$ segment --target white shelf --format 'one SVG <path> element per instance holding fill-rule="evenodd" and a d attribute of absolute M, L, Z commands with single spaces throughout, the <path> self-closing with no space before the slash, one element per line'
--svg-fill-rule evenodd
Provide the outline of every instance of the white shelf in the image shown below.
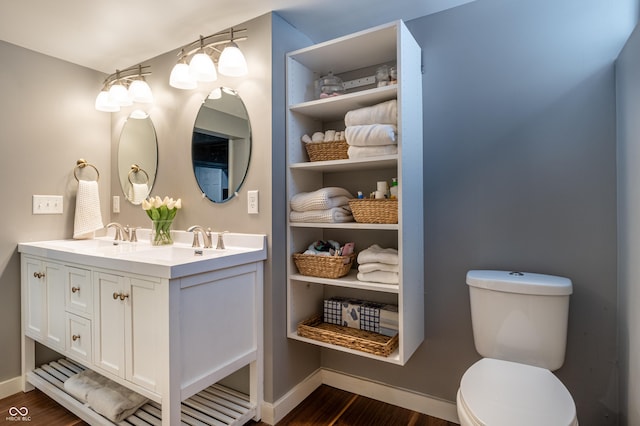
<path fill-rule="evenodd" d="M 291 274 L 290 279 L 292 280 L 325 285 L 329 285 L 364 290 L 368 290 L 382 292 L 393 293 L 397 294 L 399 291 L 399 284 L 387 284 L 361 281 L 356 278 L 357 272 L 353 270 L 346 276 L 338 279 L 334 279 L 315 277 L 298 274 Z"/>
<path fill-rule="evenodd" d="M 323 347 L 341 351 L 353 354 L 386 362 L 402 365 L 399 354 L 399 347 L 387 357 L 377 355 L 336 345 L 331 344 L 313 339 L 308 338 L 300 336 L 296 332 L 287 334 L 289 338 L 309 343 Z"/>
<path fill-rule="evenodd" d="M 373 230 L 393 230 L 397 231 L 399 228 L 399 224 L 373 224 L 352 222 L 342 223 L 320 223 L 298 222 L 290 222 L 290 227 L 305 228 L 311 228 L 334 229 L 350 229 Z"/>
<path fill-rule="evenodd" d="M 314 100 L 289 106 L 290 111 L 294 112 L 325 121 L 335 121 L 343 118 L 348 111 L 376 104 L 385 101 L 397 98 L 397 85 L 390 85 L 336 96 L 327 98 Z"/>
<path fill-rule="evenodd" d="M 289 165 L 289 169 L 325 172 L 353 171 L 372 170 L 394 167 L 397 167 L 398 155 L 388 155 L 385 156 L 357 159 L 334 160 L 296 163 Z"/>

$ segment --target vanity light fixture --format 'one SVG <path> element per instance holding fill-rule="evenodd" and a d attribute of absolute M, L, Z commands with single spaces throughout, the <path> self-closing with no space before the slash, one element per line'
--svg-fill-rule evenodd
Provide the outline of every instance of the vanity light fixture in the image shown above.
<path fill-rule="evenodd" d="M 131 106 L 134 102 L 141 103 L 149 103 L 153 102 L 153 95 L 149 86 L 145 80 L 145 76 L 151 75 L 150 66 L 137 65 L 133 67 L 122 70 L 116 70 L 116 72 L 108 76 L 103 83 L 103 87 L 96 99 L 95 108 L 100 111 L 109 112 L 118 112 L 122 106 Z"/>
<path fill-rule="evenodd" d="M 178 61 L 172 70 L 170 77 L 170 86 L 180 89 L 192 89 L 196 87 L 198 82 L 211 82 L 216 80 L 218 72 L 223 75 L 234 77 L 248 75 L 248 69 L 244 56 L 235 41 L 245 41 L 247 36 L 236 37 L 236 33 L 245 33 L 246 29 L 235 30 L 232 28 L 228 30 L 204 37 L 202 36 L 197 40 L 183 47 L 178 54 Z M 214 64 L 217 59 L 218 66 L 217 73 Z"/>

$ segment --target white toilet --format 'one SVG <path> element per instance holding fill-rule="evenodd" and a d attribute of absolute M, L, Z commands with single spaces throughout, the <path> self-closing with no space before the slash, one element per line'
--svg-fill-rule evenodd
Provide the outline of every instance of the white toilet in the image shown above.
<path fill-rule="evenodd" d="M 565 355 L 569 299 L 572 289 L 572 282 L 566 278 L 539 274 L 483 270 L 468 271 L 467 277 L 470 293 L 472 323 L 476 349 L 484 358 L 472 365 L 463 375 L 457 395 L 457 412 L 462 426 L 573 426 L 578 424 L 574 401 L 567 389 L 552 372 L 562 366 Z"/>

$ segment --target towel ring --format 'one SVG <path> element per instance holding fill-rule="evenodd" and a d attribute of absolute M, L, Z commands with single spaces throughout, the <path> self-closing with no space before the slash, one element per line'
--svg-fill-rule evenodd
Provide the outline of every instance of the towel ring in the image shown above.
<path fill-rule="evenodd" d="M 131 165 L 131 170 L 128 175 L 128 180 L 131 185 L 133 185 L 132 176 L 132 174 L 137 174 L 138 172 L 142 172 L 145 176 L 147 181 L 142 183 L 147 184 L 149 183 L 149 176 L 147 172 L 136 164 Z"/>
<path fill-rule="evenodd" d="M 94 165 L 89 163 L 84 159 L 80 158 L 82 159 L 77 160 L 76 165 L 74 169 L 74 176 L 77 181 L 79 181 L 78 175 L 77 174 L 78 170 L 84 168 L 88 166 L 92 167 L 95 171 L 97 175 L 96 177 L 96 181 L 98 181 L 100 177 L 100 174 L 98 170 Z"/>

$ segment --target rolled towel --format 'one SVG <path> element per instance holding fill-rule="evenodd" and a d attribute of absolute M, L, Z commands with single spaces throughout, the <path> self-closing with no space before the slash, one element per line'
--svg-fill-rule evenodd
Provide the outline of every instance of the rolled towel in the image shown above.
<path fill-rule="evenodd" d="M 325 130 L 324 141 L 325 142 L 332 142 L 335 140 L 336 132 L 335 130 L 327 130 L 326 132 Z"/>
<path fill-rule="evenodd" d="M 395 99 L 384 102 L 371 106 L 349 111 L 345 114 L 345 126 L 350 126 L 372 124 L 397 124 L 397 101 Z"/>
<path fill-rule="evenodd" d="M 358 255 L 357 260 L 358 264 L 373 263 L 384 263 L 393 265 L 397 265 L 399 262 L 398 255 L 398 251 L 393 248 L 381 248 L 378 244 L 374 244 L 366 249 L 361 251 Z"/>
<path fill-rule="evenodd" d="M 399 267 L 396 263 L 395 265 L 377 262 L 373 263 L 367 263 L 359 264 L 358 269 L 359 272 L 367 273 L 368 272 L 381 271 L 392 272 L 399 273 Z"/>
<path fill-rule="evenodd" d="M 336 187 L 326 187 L 315 191 L 309 192 L 303 192 L 295 195 L 291 198 L 290 205 L 292 210 L 300 212 L 318 210 L 324 210 L 336 207 L 348 205 L 349 199 L 354 198 L 352 194 L 344 188 Z"/>
<path fill-rule="evenodd" d="M 397 129 L 396 125 L 388 124 L 373 124 L 371 125 L 362 125 L 350 126 L 345 129 L 345 135 L 347 143 L 352 146 L 360 146 L 362 147 L 371 146 L 392 145 L 397 143 Z"/>
<path fill-rule="evenodd" d="M 73 239 L 83 239 L 92 238 L 95 231 L 104 227 L 101 216 L 99 195 L 98 182 L 94 181 L 79 180 L 78 185 L 78 189 L 76 199 L 76 205 L 74 221 L 74 228 Z"/>
<path fill-rule="evenodd" d="M 322 132 L 316 132 L 311 136 L 312 142 L 324 142 L 324 140 L 325 134 Z"/>
<path fill-rule="evenodd" d="M 346 207 L 335 207 L 330 209 L 307 211 L 303 212 L 293 211 L 290 212 L 290 219 L 292 222 L 331 223 L 338 223 L 353 222 L 354 219 L 350 210 Z"/>
<path fill-rule="evenodd" d="M 397 145 L 382 145 L 380 146 L 368 146 L 364 147 L 356 146 L 349 146 L 347 153 L 350 159 L 373 157 L 387 155 L 393 155 L 398 153 L 398 149 Z"/>
<path fill-rule="evenodd" d="M 301 137 L 301 141 L 305 143 L 312 143 L 312 141 L 311 137 L 307 134 L 306 134 Z"/>
<path fill-rule="evenodd" d="M 357 274 L 357 278 L 359 281 L 370 282 L 382 283 L 389 284 L 399 284 L 399 277 L 398 273 L 394 272 L 380 271 L 374 271 L 372 272 L 365 272 L 367 273 L 359 272 Z"/>
<path fill-rule="evenodd" d="M 142 406 L 148 402 L 148 399 L 125 387 L 118 384 L 91 370 L 86 370 L 71 377 L 65 381 L 63 385 L 65 390 L 71 395 L 83 402 L 85 402 L 95 411 L 103 415 L 117 424 L 132 414 Z"/>

